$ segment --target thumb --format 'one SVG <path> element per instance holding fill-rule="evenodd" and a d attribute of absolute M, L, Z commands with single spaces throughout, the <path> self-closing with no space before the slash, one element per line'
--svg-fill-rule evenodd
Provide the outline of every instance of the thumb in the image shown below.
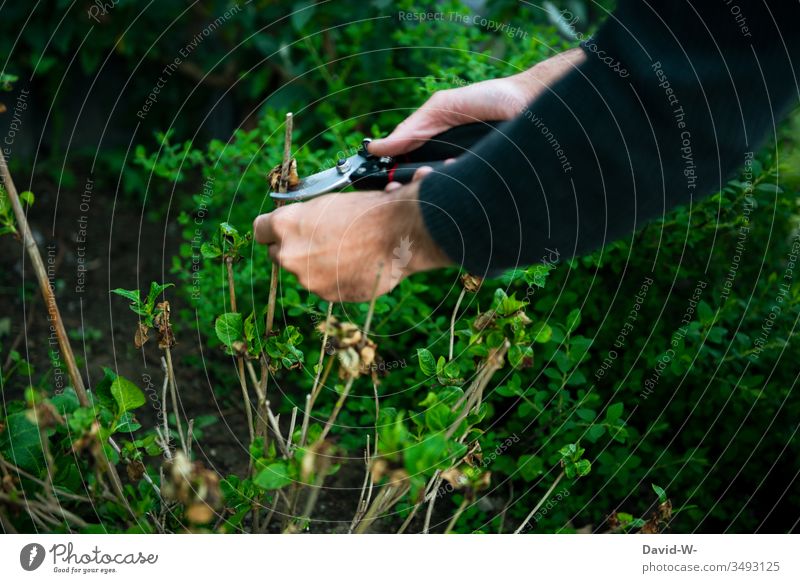
<path fill-rule="evenodd" d="M 395 128 L 387 138 L 375 139 L 369 144 L 368 149 L 370 153 L 380 156 L 395 156 L 406 153 L 419 147 L 431 138 L 449 129 L 453 125 L 446 122 L 446 116 L 441 112 L 426 106 L 425 104 Z"/>

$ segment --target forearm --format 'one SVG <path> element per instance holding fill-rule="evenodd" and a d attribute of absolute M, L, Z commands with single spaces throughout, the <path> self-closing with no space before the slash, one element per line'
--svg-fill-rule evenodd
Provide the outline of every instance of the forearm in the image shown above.
<path fill-rule="evenodd" d="M 623 78 L 594 54 L 537 98 L 520 115 L 441 173 L 427 177 L 421 185 L 420 200 L 424 220 L 434 239 L 452 259 L 477 274 L 538 262 L 548 249 L 557 249 L 563 258 L 587 252 L 631 231 L 676 205 L 719 189 L 732 171 L 743 162 L 743 152 L 755 148 L 796 97 L 795 76 L 786 49 L 796 61 L 798 40 L 786 27 L 796 19 L 797 3 L 771 3 L 772 16 L 758 2 L 746 2 L 753 36 L 743 39 L 737 23 L 717 7 L 696 4 L 700 18 L 684 6 L 657 4 L 658 13 L 645 3 L 624 2 L 597 37 L 596 45 L 623 63 L 629 75 Z M 773 16 L 784 30 L 776 31 Z"/>

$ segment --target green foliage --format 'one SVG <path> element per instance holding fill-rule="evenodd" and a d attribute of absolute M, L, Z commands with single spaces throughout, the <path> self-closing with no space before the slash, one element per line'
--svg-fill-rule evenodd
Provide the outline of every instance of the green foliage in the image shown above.
<path fill-rule="evenodd" d="M 174 285 L 170 283 L 166 284 L 160 284 L 152 282 L 147 296 L 142 299 L 140 290 L 128 290 L 117 288 L 111 292 L 127 299 L 131 302 L 129 306 L 134 313 L 140 316 L 144 325 L 150 327 L 154 327 L 154 320 L 160 312 L 156 304 L 157 301 L 166 289 Z"/>
<path fill-rule="evenodd" d="M 589 256 L 520 268 L 488 281 L 463 301 L 455 325 L 453 358 L 449 360 L 450 318 L 459 295 L 454 270 L 416 275 L 376 302 L 371 330 L 387 374 L 357 378 L 329 436 L 341 457 L 358 460 L 359 489 L 366 434 L 382 470 L 373 472 L 377 489 L 399 481 L 409 489 L 397 508 L 403 520 L 439 473 L 456 467 L 470 484 L 437 500 L 437 511 L 451 511 L 467 496 L 477 497 L 479 476 L 491 482 L 486 504 L 469 505 L 456 529 L 494 531 L 522 520 L 563 471 L 569 493 L 535 523 L 535 532 L 558 532 L 615 518 L 614 530 L 633 533 L 648 526 L 653 505 L 680 504 L 669 524 L 674 531 L 754 529 L 775 501 L 742 509 L 742 495 L 759 491 L 777 452 L 785 450 L 800 410 L 792 394 L 795 372 L 782 364 L 800 359 L 793 326 L 800 313 L 800 282 L 782 286 L 796 235 L 800 115 L 780 135 L 781 150 L 754 154 L 746 169 L 709 199 L 682 208 Z M 272 210 L 265 176 L 281 159 L 283 112 L 295 110 L 295 154 L 301 176 L 316 172 L 367 135 L 383 134 L 434 91 L 517 72 L 570 45 L 541 9 L 504 0 L 487 5 L 485 17 L 521 25 L 537 42 L 510 40 L 499 34 L 453 22 L 425 26 L 375 18 L 376 3 L 359 3 L 347 17 L 358 24 L 342 26 L 340 5 L 311 5 L 270 34 L 252 34 L 284 12 L 277 2 L 250 6 L 220 29 L 219 42 L 192 56 L 203 70 L 213 70 L 230 43 L 247 40 L 237 55 L 237 96 L 258 113 L 227 140 L 196 141 L 181 121 L 167 133 L 153 131 L 172 122 L 153 116 L 135 153 L 135 166 L 125 171 L 126 188 L 150 202 L 167 192 L 183 239 L 170 264 L 177 326 L 201 323 L 198 332 L 212 348 L 202 366 L 221 396 L 238 394 L 239 382 L 222 352 L 269 364 L 270 381 L 283 389 L 269 393 L 283 424 L 314 386 L 321 349 L 319 326 L 328 305 L 301 288 L 294 277 L 282 272 L 273 334 L 264 329 L 270 261 L 247 229 L 256 215 Z M 105 368 L 91 395 L 92 407 L 80 407 L 73 392 L 6 402 L 0 416 L 0 453 L 39 478 L 45 477 L 43 434 L 56 462 L 57 487 L 75 493 L 104 486 L 87 456 L 72 456 L 73 447 L 85 448 L 93 431 L 118 438 L 121 454 L 102 441 L 113 463 L 149 462 L 162 451 L 154 430 L 142 428 L 134 414 L 146 401 L 140 387 Z M 267 506 L 335 469 L 322 467 L 318 438 L 348 383 L 333 372 L 320 393 L 301 448 L 300 419 L 292 436 L 296 449 L 286 457 L 275 440 L 255 440 L 248 451 L 253 473 L 227 476 L 219 483 L 225 509 L 223 530 L 249 529 L 254 501 Z M 94 28 L 79 66 L 94 73 L 103 48 L 117 44 L 118 59 L 143 62 L 144 71 L 158 72 L 179 47 L 180 33 L 146 51 L 160 29 L 149 12 L 134 20 L 135 4 L 119 3 L 108 23 Z M 19 67 L 41 61 L 39 75 L 54 67 L 90 25 L 67 16 L 47 55 L 47 21 L 25 34 Z M 151 284 L 149 291 L 116 289 L 146 326 L 154 326 L 159 298 L 170 284 Z M 160 506 L 152 487 L 141 477 L 125 485 L 131 503 L 142 517 Z M 35 378 L 22 356 L 13 353 L 2 382 L 23 391 Z M 483 367 L 505 350 L 477 405 L 464 412 L 464 402 Z M 107 501 L 98 509 L 103 526 L 125 530 L 126 512 Z M 333 309 L 340 322 L 364 323 L 366 304 Z M 178 83 L 170 83 L 158 100 L 170 113 L 182 104 Z M 7 199 L 0 190 L 0 228 L 15 229 Z M 36 422 L 50 404 L 66 422 L 43 427 Z M 742 227 L 747 227 L 746 250 L 730 281 Z M 186 6 L 167 2 L 156 18 L 167 22 Z M 516 496 L 501 521 L 491 505 L 512 495 Z M 229 298 L 228 259 L 238 300 L 238 311 L 232 311 Z M 763 322 L 777 309 L 779 314 L 762 343 Z M 28 14 L 21 4 L 8 15 L 9 23 Z M 212 1 L 206 11 L 216 15 L 229 4 Z M 465 11 L 459 3 L 445 1 L 438 10 Z M 402 0 L 392 10 L 414 10 L 413 2 Z M 587 15 L 603 13 L 603 4 L 588 6 Z M 190 28 L 198 23 L 178 19 L 175 26 Z M 122 22 L 134 28 L 118 39 Z M 148 83 L 136 84 L 131 92 L 147 91 Z M 392 79 L 391 90 L 375 79 Z M 447 47 L 432 56 L 429 46 Z"/>

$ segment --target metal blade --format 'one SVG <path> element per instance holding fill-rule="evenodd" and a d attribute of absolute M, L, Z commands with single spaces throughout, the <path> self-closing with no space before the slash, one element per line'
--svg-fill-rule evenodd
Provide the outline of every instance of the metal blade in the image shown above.
<path fill-rule="evenodd" d="M 277 200 L 293 201 L 306 200 L 343 188 L 349 184 L 349 177 L 353 171 L 367 160 L 360 155 L 356 154 L 347 159 L 347 169 L 343 171 L 336 167 L 331 168 L 307 177 L 301 180 L 298 186 L 285 193 L 271 192 L 270 196 Z"/>

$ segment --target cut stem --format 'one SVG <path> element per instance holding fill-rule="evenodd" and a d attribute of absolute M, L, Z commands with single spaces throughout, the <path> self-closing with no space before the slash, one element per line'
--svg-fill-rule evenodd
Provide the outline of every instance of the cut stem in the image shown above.
<path fill-rule="evenodd" d="M 10 174 L 4 154 L 0 150 L 0 173 L 17 222 L 22 234 L 22 243 L 31 261 L 49 317 L 55 330 L 60 350 L 65 361 L 72 384 L 81 405 L 85 407 L 89 405 L 89 399 L 72 350 L 55 297 L 54 289 L 51 285 L 37 245 L 31 231 L 24 211 L 19 199 L 17 190 Z"/>
<path fill-rule="evenodd" d="M 451 317 L 450 328 L 450 332 L 449 353 L 448 360 L 452 361 L 453 357 L 454 347 L 455 323 L 457 319 L 457 314 L 461 303 L 466 293 L 466 288 L 462 288 Z"/>
<path fill-rule="evenodd" d="M 519 534 L 523 530 L 524 530 L 528 523 L 549 497 L 565 475 L 563 470 L 557 477 L 553 483 L 544 495 L 539 501 L 533 509 L 526 517 L 519 527 L 514 532 L 514 534 Z"/>
<path fill-rule="evenodd" d="M 245 374 L 244 363 L 244 359 L 241 355 L 237 355 L 237 362 L 238 376 L 242 394 L 248 427 L 248 432 L 251 446 L 255 439 L 252 407 L 249 396 Z M 226 257 L 225 260 L 228 282 L 231 312 L 238 312 L 237 305 L 232 264 L 233 264 L 233 257 Z M 249 467 L 252 468 L 252 457 L 250 457 Z"/>
<path fill-rule="evenodd" d="M 183 431 L 180 410 L 178 404 L 177 390 L 171 354 L 171 350 L 169 346 L 164 348 L 166 359 L 167 370 L 169 381 L 172 404 L 176 420 L 177 431 L 183 452 L 188 456 L 187 446 Z"/>

